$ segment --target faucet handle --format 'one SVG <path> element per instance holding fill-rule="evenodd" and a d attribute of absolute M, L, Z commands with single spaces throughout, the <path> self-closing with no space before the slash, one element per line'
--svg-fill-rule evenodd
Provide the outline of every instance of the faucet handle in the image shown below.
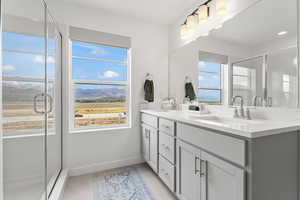
<path fill-rule="evenodd" d="M 233 118 L 234 116 L 234 118 L 238 118 L 239 116 L 237 107 L 235 107 L 234 114 Z"/>
<path fill-rule="evenodd" d="M 248 108 L 246 108 L 246 118 L 247 120 L 251 120 L 252 118 L 251 119 L 250 109 Z"/>

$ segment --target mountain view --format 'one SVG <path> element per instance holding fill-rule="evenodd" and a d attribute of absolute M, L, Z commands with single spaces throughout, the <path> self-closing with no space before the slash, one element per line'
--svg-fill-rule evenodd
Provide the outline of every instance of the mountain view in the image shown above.
<path fill-rule="evenodd" d="M 78 88 L 75 89 L 75 96 L 76 102 L 83 102 L 81 103 L 90 102 L 124 102 L 125 100 L 126 95 L 125 93 L 126 91 L 124 89 L 113 87 L 109 88 L 94 88 L 90 89 Z"/>
<path fill-rule="evenodd" d="M 3 83 L 3 102 L 28 102 L 32 101 L 35 95 L 43 92 L 43 85 L 40 83 L 24 83 L 11 81 L 7 81 Z M 93 88 L 89 89 L 81 88 L 75 88 L 75 98 L 77 102 L 84 102 L 88 101 L 95 102 L 105 101 L 106 102 L 110 101 L 114 102 L 118 101 L 119 102 L 124 102 L 126 96 L 125 92 L 126 92 L 123 88 L 113 87 L 108 87 L 104 88 Z"/>

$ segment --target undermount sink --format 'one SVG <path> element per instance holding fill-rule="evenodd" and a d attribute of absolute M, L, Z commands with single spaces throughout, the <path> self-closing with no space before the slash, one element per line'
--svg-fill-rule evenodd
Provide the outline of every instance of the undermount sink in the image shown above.
<path fill-rule="evenodd" d="M 223 124 L 230 124 L 234 123 L 247 124 L 259 124 L 263 123 L 262 121 L 254 120 L 249 120 L 236 118 L 224 117 L 212 115 L 210 116 L 200 116 L 192 115 L 189 117 L 195 120 L 200 120 L 204 122 L 212 123 Z"/>

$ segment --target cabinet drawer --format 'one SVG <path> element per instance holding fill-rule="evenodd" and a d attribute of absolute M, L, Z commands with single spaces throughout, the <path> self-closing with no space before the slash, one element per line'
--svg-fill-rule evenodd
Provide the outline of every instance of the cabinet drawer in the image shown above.
<path fill-rule="evenodd" d="M 245 141 L 243 140 L 228 136 L 219 134 L 209 130 L 196 127 L 180 123 L 177 123 L 177 134 L 178 138 L 192 144 L 201 148 L 217 155 L 242 166 L 246 165 L 245 157 L 246 145 Z"/>
<path fill-rule="evenodd" d="M 170 162 L 173 164 L 175 163 L 175 139 L 172 137 L 168 135 L 163 133 L 164 132 L 159 132 L 159 153 L 164 157 Z"/>
<path fill-rule="evenodd" d="M 147 114 L 142 113 L 141 117 L 141 121 L 146 124 L 152 126 L 150 127 L 158 128 L 158 118 L 155 116 L 154 116 Z"/>
<path fill-rule="evenodd" d="M 169 188 L 170 190 L 174 192 L 175 180 L 175 169 L 173 165 L 169 163 L 166 159 L 161 156 L 159 156 L 159 176 L 162 180 Z"/>
<path fill-rule="evenodd" d="M 169 120 L 160 118 L 159 121 L 159 130 L 164 132 L 170 135 L 174 135 L 173 136 L 175 135 L 175 125 L 174 121 Z"/>

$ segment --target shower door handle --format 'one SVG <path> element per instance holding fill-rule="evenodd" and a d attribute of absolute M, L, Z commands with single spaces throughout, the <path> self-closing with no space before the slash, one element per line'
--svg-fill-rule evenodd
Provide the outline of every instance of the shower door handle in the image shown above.
<path fill-rule="evenodd" d="M 49 98 L 49 106 L 50 104 L 49 108 L 46 113 L 51 113 L 53 109 L 53 100 L 52 96 L 51 96 L 48 94 L 44 95 L 46 94 L 43 93 L 39 94 L 38 94 L 34 96 L 34 103 L 33 107 L 35 112 L 39 114 L 43 114 L 46 112 L 38 110 L 37 105 L 37 99 L 40 97 L 44 97 L 44 99 L 46 95 L 46 98 Z"/>
<path fill-rule="evenodd" d="M 49 101 L 50 105 L 49 103 L 50 106 L 48 111 L 47 112 L 47 113 L 51 113 L 53 109 L 53 99 L 51 95 L 47 94 L 46 95 L 48 98 L 49 96 Z"/>
<path fill-rule="evenodd" d="M 39 111 L 37 107 L 37 101 L 38 97 L 44 97 L 44 93 L 40 93 L 42 94 L 38 94 L 34 96 L 33 104 L 33 108 L 36 113 L 40 114 L 44 114 L 46 112 L 42 111 Z"/>

